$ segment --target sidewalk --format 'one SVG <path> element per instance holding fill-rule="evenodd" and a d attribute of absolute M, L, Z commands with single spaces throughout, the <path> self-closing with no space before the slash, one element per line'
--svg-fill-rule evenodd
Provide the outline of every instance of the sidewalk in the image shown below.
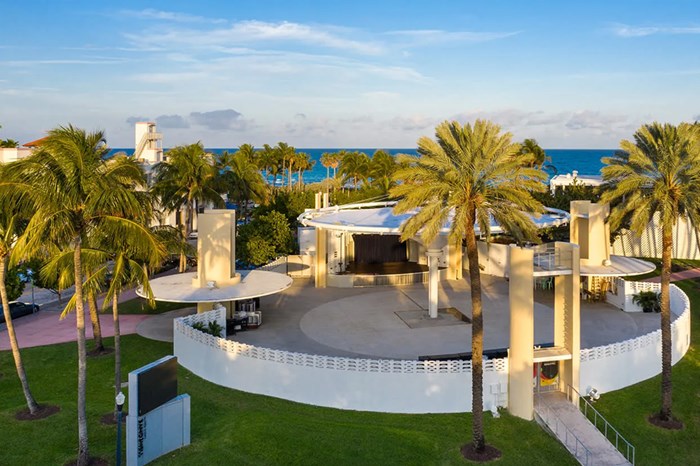
<path fill-rule="evenodd" d="M 20 348 L 40 346 L 77 341 L 75 312 L 69 313 L 64 319 L 60 319 L 60 315 L 73 294 L 73 288 L 64 290 L 59 304 L 56 294 L 48 290 L 34 288 L 34 302 L 40 305 L 41 309 L 38 313 L 13 320 L 17 338 Z M 136 333 L 137 325 L 153 315 L 147 314 L 120 315 L 120 333 L 124 335 Z M 103 295 L 98 298 L 99 315 L 103 337 L 113 337 L 113 318 L 111 312 L 111 303 L 107 304 L 106 312 L 102 313 Z M 4 323 L 0 325 L 0 351 L 9 349 L 9 341 Z M 129 289 L 120 294 L 119 299 L 120 304 L 137 297 L 135 289 Z M 85 327 L 87 340 L 93 338 L 92 327 L 86 307 Z M 31 284 L 17 301 L 31 302 Z M 177 269 L 172 269 L 156 276 L 162 276 L 177 273 Z"/>
<path fill-rule="evenodd" d="M 700 268 L 691 269 L 685 270 L 671 274 L 671 282 L 686 280 L 687 279 L 700 278 Z M 655 283 L 660 283 L 661 279 L 660 275 L 655 277 L 650 277 L 642 281 L 648 282 Z"/>

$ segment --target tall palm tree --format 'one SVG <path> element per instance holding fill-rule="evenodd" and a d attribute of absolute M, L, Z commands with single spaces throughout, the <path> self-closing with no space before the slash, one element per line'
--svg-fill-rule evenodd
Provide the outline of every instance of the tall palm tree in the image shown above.
<path fill-rule="evenodd" d="M 420 156 L 396 173 L 396 179 L 403 182 L 391 190 L 390 195 L 400 199 L 394 209 L 395 213 L 405 213 L 417 208 L 421 208 L 401 226 L 402 238 L 407 239 L 419 234 L 426 245 L 431 243 L 452 215 L 449 241 L 460 242 L 465 239 L 469 268 L 472 315 L 472 389 L 473 443 L 464 447 L 480 454 L 486 447 L 483 428 L 483 324 L 480 275 L 475 224 L 484 235 L 490 235 L 490 217 L 494 218 L 502 227 L 518 240 L 535 237 L 536 227 L 526 212 L 542 211 L 542 205 L 532 197 L 531 192 L 544 190 L 546 186 L 541 182 L 545 177 L 541 171 L 523 166 L 519 144 L 511 143 L 511 133 L 501 133 L 499 126 L 488 121 L 478 120 L 473 124 L 461 125 L 457 122 L 444 122 L 436 127 L 436 141 L 424 136 L 418 142 L 418 152 Z"/>
<path fill-rule="evenodd" d="M 353 152 L 346 152 L 340 161 L 339 170 L 341 174 L 344 178 L 343 182 L 344 184 L 351 179 L 353 180 L 353 187 L 356 191 L 358 187 L 358 181 L 367 181 L 370 169 L 370 160 L 366 153 L 355 151 Z"/>
<path fill-rule="evenodd" d="M 13 211 L 13 207 L 17 206 L 16 201 L 7 193 L 1 193 L 0 198 L 0 295 L 11 349 L 17 373 L 30 414 L 35 414 L 38 409 L 38 405 L 31 392 L 22 359 L 10 311 L 7 291 L 5 281 L 9 257 L 15 244 L 18 233 L 19 216 L 18 212 Z M 5 166 L 6 170 L 11 166 Z"/>
<path fill-rule="evenodd" d="M 383 150 L 377 150 L 372 156 L 370 164 L 370 173 L 372 180 L 372 184 L 380 187 L 383 193 L 387 193 L 394 184 L 393 175 L 398 167 L 395 157 Z"/>
<path fill-rule="evenodd" d="M 673 253 L 673 228 L 679 218 L 687 219 L 697 232 L 700 228 L 700 126 L 683 123 L 677 125 L 655 123 L 644 125 L 635 132 L 633 141 L 623 140 L 620 144 L 621 149 L 614 156 L 602 159 L 606 165 L 602 170 L 606 189 L 600 201 L 612 203 L 621 200 L 612 211 L 610 216 L 611 228 L 617 228 L 627 218 L 630 223 L 630 229 L 639 234 L 658 216 L 662 239 L 661 296 L 662 373 L 661 390 L 661 408 L 657 418 L 669 422 L 672 418 L 672 344 L 670 302 L 670 287 L 671 261 Z"/>
<path fill-rule="evenodd" d="M 185 220 L 180 219 L 180 226 L 184 237 L 188 237 L 193 230 L 193 226 L 196 206 L 200 203 L 211 202 L 217 207 L 221 207 L 225 204 L 216 189 L 216 181 L 218 177 L 212 154 L 206 152 L 201 142 L 184 146 L 179 146 L 169 150 L 167 160 L 154 165 L 155 183 L 152 189 L 153 193 L 160 198 L 162 204 L 172 211 L 185 205 Z M 180 271 L 184 272 L 186 265 L 186 258 L 181 256 L 180 265 Z"/>
<path fill-rule="evenodd" d="M 222 152 L 217 164 L 219 171 L 219 190 L 228 194 L 228 199 L 236 201 L 241 211 L 242 220 L 247 221 L 249 201 L 264 202 L 267 198 L 267 185 L 254 160 L 254 147 L 248 144 L 242 144 L 235 153 Z"/>
<path fill-rule="evenodd" d="M 26 159 L 15 162 L 9 184 L 34 199 L 35 210 L 13 254 L 32 257 L 45 243 L 56 244 L 60 250 L 46 267 L 57 266 L 61 277 L 71 276 L 75 286 L 75 294 L 72 300 L 75 306 L 78 355 L 78 465 L 88 465 L 89 454 L 86 412 L 86 391 L 87 377 L 86 354 L 83 259 L 90 268 L 95 262 L 95 258 L 105 253 L 89 247 L 96 237 L 111 238 L 129 237 L 140 249 L 145 241 L 140 223 L 131 219 L 141 208 L 141 199 L 136 190 L 146 189 L 146 177 L 139 163 L 127 157 L 104 158 L 108 152 L 103 132 L 88 133 L 71 125 L 51 130 L 39 150 Z"/>
<path fill-rule="evenodd" d="M 309 154 L 304 152 L 297 152 L 296 163 L 298 174 L 298 179 L 297 183 L 299 190 L 303 190 L 303 175 L 305 171 L 312 170 L 316 162 L 310 158 Z"/>
<path fill-rule="evenodd" d="M 293 166 L 296 161 L 296 149 L 288 144 L 284 142 L 278 142 L 276 147 L 279 159 L 282 165 L 282 175 L 286 169 L 287 173 L 288 179 L 288 190 L 292 191 L 291 190 L 292 186 L 292 178 Z"/>

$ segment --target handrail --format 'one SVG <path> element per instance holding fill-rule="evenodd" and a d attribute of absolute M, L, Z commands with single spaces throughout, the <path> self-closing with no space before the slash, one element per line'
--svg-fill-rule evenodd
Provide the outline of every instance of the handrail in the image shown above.
<path fill-rule="evenodd" d="M 635 447 L 620 434 L 605 418 L 593 405 L 574 388 L 567 384 L 567 398 L 570 402 L 573 397 L 572 391 L 578 396 L 579 402 L 577 405 L 579 409 L 589 421 L 588 413 L 588 409 L 592 410 L 594 418 L 593 423 L 596 428 L 605 436 L 606 440 L 610 441 L 608 437 L 608 431 L 611 430 L 615 433 L 615 447 L 633 466 L 635 463 L 635 455 L 636 451 Z M 599 418 L 603 421 L 604 429 L 599 428 L 597 423 Z M 626 448 L 624 452 L 620 447 L 620 439 Z M 583 401 L 583 408 L 582 410 L 580 401 Z"/>
<path fill-rule="evenodd" d="M 540 403 L 536 411 L 536 413 L 550 430 L 553 429 L 554 434 L 574 456 L 578 460 L 585 466 L 589 464 L 591 457 L 591 452 L 576 435 L 572 430 L 568 428 L 558 415 L 548 406 L 542 403 Z M 569 439 L 571 436 L 575 440 L 573 448 L 570 445 Z M 562 439 L 559 432 L 560 426 L 564 429 L 564 435 Z M 579 445 L 582 450 L 583 460 L 579 459 Z M 550 416 L 554 418 L 554 427 L 550 421 Z M 544 413 L 540 412 L 542 409 Z"/>

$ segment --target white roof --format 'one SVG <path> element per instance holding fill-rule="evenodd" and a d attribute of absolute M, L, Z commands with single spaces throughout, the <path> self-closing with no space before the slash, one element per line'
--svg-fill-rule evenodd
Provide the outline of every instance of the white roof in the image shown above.
<path fill-rule="evenodd" d="M 557 186 L 568 186 L 574 183 L 587 186 L 600 186 L 603 182 L 602 176 L 598 175 L 579 175 L 577 171 L 572 172 L 574 173 L 558 174 L 550 179 L 550 188 Z"/>
<path fill-rule="evenodd" d="M 623 256 L 611 255 L 610 258 L 611 265 L 585 265 L 581 262 L 580 269 L 580 276 L 607 276 L 612 277 L 616 276 L 639 275 L 653 271 L 656 267 L 653 263 L 638 259 Z"/>
<path fill-rule="evenodd" d="M 211 302 L 222 302 L 249 299 L 277 293 L 289 288 L 292 284 L 292 278 L 284 274 L 273 272 L 257 270 L 250 271 L 240 271 L 242 277 L 240 282 L 234 285 L 212 288 L 197 288 L 192 285 L 195 272 L 177 274 L 160 277 L 149 281 L 156 301 L 188 303 Z M 138 288 L 136 292 L 140 297 L 145 297 L 142 288 Z"/>
<path fill-rule="evenodd" d="M 299 216 L 299 221 L 304 225 L 339 231 L 346 231 L 356 233 L 391 234 L 396 235 L 400 234 L 399 230 L 401 225 L 417 212 L 417 210 L 402 214 L 393 214 L 394 201 L 383 203 L 370 203 L 346 205 L 307 211 Z M 561 210 L 548 208 L 546 213 L 538 216 L 532 216 L 533 220 L 539 228 L 555 226 L 569 223 L 569 213 Z M 444 234 L 449 233 L 452 217 L 452 213 L 439 233 Z M 492 218 L 491 227 L 491 233 L 503 233 L 501 228 Z M 476 226 L 476 234 L 481 233 Z"/>

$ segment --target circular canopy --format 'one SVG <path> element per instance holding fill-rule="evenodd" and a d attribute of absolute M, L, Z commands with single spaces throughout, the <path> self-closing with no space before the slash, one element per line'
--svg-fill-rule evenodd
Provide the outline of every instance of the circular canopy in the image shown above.
<path fill-rule="evenodd" d="M 610 255 L 610 265 L 585 265 L 582 260 L 580 267 L 580 276 L 593 276 L 614 277 L 639 275 L 651 272 L 657 268 L 653 263 L 639 259 L 614 255 Z"/>
<path fill-rule="evenodd" d="M 249 299 L 277 293 L 289 288 L 293 282 L 292 278 L 286 275 L 274 272 L 255 270 L 250 271 L 241 271 L 241 281 L 234 285 L 210 288 L 197 288 L 191 285 L 196 272 L 175 274 L 161 277 L 151 280 L 150 284 L 155 300 L 160 301 L 186 303 L 215 302 L 222 302 Z M 136 292 L 140 297 L 146 297 L 142 288 L 138 288 Z"/>
<path fill-rule="evenodd" d="M 394 201 L 385 203 L 367 203 L 332 207 L 324 209 L 307 211 L 299 216 L 299 220 L 303 225 L 316 227 L 331 230 L 359 233 L 382 234 L 400 234 L 400 226 L 417 212 L 416 210 L 401 214 L 393 214 Z M 570 218 L 569 213 L 557 209 L 547 208 L 544 214 L 537 216 L 533 214 L 532 218 L 538 228 L 557 226 L 568 223 Z M 440 233 L 445 234 L 449 233 L 453 215 L 450 214 Z M 503 232 L 502 228 L 491 218 L 491 233 L 497 234 Z M 476 233 L 480 234 L 478 226 L 476 226 Z"/>

